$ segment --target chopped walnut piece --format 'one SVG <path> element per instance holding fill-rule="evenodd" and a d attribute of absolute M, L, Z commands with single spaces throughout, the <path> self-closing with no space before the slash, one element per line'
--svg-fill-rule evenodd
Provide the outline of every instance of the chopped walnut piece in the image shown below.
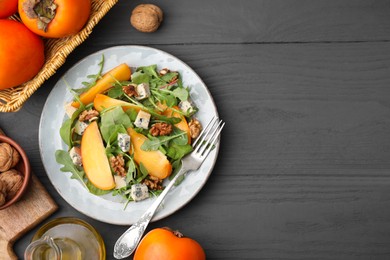
<path fill-rule="evenodd" d="M 194 139 L 198 137 L 202 129 L 202 127 L 199 121 L 198 120 L 193 118 L 188 124 L 189 125 L 191 138 Z"/>
<path fill-rule="evenodd" d="M 149 175 L 148 178 L 145 178 L 142 183 L 146 185 L 150 190 L 162 190 L 163 188 L 162 184 L 163 180 L 153 176 Z"/>
<path fill-rule="evenodd" d="M 86 121 L 90 121 L 90 122 L 98 118 L 99 114 L 100 113 L 96 110 L 93 109 L 89 110 L 84 110 L 79 116 L 79 121 L 82 122 Z"/>
<path fill-rule="evenodd" d="M 132 84 L 124 86 L 123 85 L 122 89 L 124 93 L 130 97 L 137 97 L 138 95 L 138 94 L 134 85 Z"/>
<path fill-rule="evenodd" d="M 166 75 L 166 74 L 170 72 L 171 71 L 167 68 L 164 68 L 159 71 L 160 76 Z"/>
<path fill-rule="evenodd" d="M 172 125 L 164 122 L 158 122 L 153 125 L 150 130 L 150 134 L 153 136 L 160 136 L 169 135 L 173 130 Z"/>
<path fill-rule="evenodd" d="M 111 167 L 116 174 L 123 177 L 126 176 L 126 172 L 124 166 L 125 168 L 125 162 L 123 156 L 120 154 L 116 156 L 113 156 L 109 159 Z"/>

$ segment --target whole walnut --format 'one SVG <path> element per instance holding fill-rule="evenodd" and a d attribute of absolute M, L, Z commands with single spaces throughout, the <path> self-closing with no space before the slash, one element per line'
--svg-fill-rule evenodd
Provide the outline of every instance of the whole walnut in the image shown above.
<path fill-rule="evenodd" d="M 2 193 L 0 193 L 0 206 L 4 205 L 6 201 L 6 195 Z"/>
<path fill-rule="evenodd" d="M 163 20 L 163 12 L 160 7 L 157 6 L 152 4 L 140 4 L 133 10 L 131 15 L 130 20 L 132 26 L 139 31 L 144 32 L 153 32 L 157 30 Z"/>
<path fill-rule="evenodd" d="M 4 205 L 6 201 L 6 185 L 1 179 L 0 181 L 0 206 Z"/>
<path fill-rule="evenodd" d="M 16 166 L 20 159 L 20 155 L 18 151 L 13 147 L 7 143 L 0 143 L 0 172 L 3 172 L 8 170 Z"/>
<path fill-rule="evenodd" d="M 7 171 L 0 174 L 0 181 L 5 184 L 6 194 L 6 200 L 10 200 L 11 199 L 15 196 L 23 184 L 23 180 L 24 178 L 22 174 L 17 170 L 13 169 Z"/>

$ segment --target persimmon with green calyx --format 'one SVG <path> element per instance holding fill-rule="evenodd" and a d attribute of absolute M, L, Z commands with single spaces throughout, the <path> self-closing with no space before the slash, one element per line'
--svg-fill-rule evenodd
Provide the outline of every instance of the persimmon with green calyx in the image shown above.
<path fill-rule="evenodd" d="M 0 0 L 0 18 L 6 18 L 16 13 L 18 8 L 18 0 Z"/>
<path fill-rule="evenodd" d="M 84 170 L 90 182 L 95 186 L 100 189 L 105 190 L 112 190 L 115 186 L 115 182 L 111 170 L 110 165 L 108 160 L 103 142 L 99 129 L 97 122 L 93 121 L 85 130 L 82 136 L 81 145 L 81 150 L 82 162 Z"/>
<path fill-rule="evenodd" d="M 132 145 L 132 149 L 130 152 L 134 154 L 134 159 L 138 165 L 142 163 L 150 175 L 156 177 L 160 179 L 164 179 L 170 175 L 172 171 L 172 166 L 168 159 L 162 152 L 158 150 L 152 151 L 145 151 L 141 149 L 142 144 L 149 139 L 142 134 L 137 132 L 132 128 L 128 128 L 127 131 L 131 138 L 130 138 Z"/>
<path fill-rule="evenodd" d="M 108 108 L 117 106 L 121 106 L 124 111 L 131 108 L 138 112 L 140 109 L 140 107 L 128 102 L 121 100 L 109 97 L 109 96 L 102 94 L 96 94 L 96 95 L 93 102 L 94 104 L 94 108 L 98 111 L 100 112 Z"/>
<path fill-rule="evenodd" d="M 96 84 L 85 92 L 80 95 L 80 101 L 85 105 L 93 102 L 97 94 L 103 93 L 112 87 L 113 83 L 120 81 L 125 81 L 131 79 L 131 71 L 130 67 L 126 64 L 122 63 L 109 71 L 103 75 L 100 79 L 96 81 Z M 74 107 L 79 108 L 80 104 L 78 101 L 74 101 L 71 105 Z"/>
<path fill-rule="evenodd" d="M 73 35 L 79 32 L 84 26 L 88 20 L 91 12 L 91 0 L 19 0 L 18 5 L 18 9 L 21 20 L 30 30 L 39 35 L 49 38 L 60 38 Z"/>
<path fill-rule="evenodd" d="M 177 231 L 173 231 L 168 228 L 157 228 L 148 232 L 143 238 L 137 248 L 134 256 L 134 260 L 148 260 L 152 259 L 167 260 L 205 260 L 206 256 L 204 251 L 201 245 L 196 241 L 188 237 L 184 237 L 181 233 Z"/>
<path fill-rule="evenodd" d="M 32 32 L 24 25 L 17 21 L 4 19 L 0 21 L 0 89 L 5 89 L 18 86 L 33 78 L 40 70 L 45 62 L 44 45 L 43 40 Z"/>

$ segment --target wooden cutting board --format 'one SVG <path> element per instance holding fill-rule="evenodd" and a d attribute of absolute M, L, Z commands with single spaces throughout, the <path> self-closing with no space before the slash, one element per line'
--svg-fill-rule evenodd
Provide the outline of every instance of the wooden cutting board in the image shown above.
<path fill-rule="evenodd" d="M 14 253 L 12 247 L 15 241 L 42 221 L 56 211 L 58 207 L 54 201 L 50 196 L 37 177 L 33 173 L 28 189 L 21 199 L 15 204 L 7 208 L 0 211 L 0 260 L 17 259 L 17 257 Z M 0 134 L 4 134 L 1 129 L 0 130 Z"/>

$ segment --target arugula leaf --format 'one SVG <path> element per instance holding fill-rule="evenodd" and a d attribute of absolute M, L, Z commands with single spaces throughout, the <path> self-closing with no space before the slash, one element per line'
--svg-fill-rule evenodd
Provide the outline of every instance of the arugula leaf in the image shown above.
<path fill-rule="evenodd" d="M 154 137 L 152 136 L 141 145 L 141 149 L 145 151 L 147 151 L 158 150 L 161 145 L 167 145 L 169 141 L 181 136 L 186 135 L 185 131 L 175 135 L 169 136 L 162 136 Z"/>
<path fill-rule="evenodd" d="M 137 70 L 138 71 L 142 71 L 151 77 L 159 78 L 159 76 L 156 71 L 157 67 L 157 65 L 155 64 L 152 65 L 139 67 Z"/>
<path fill-rule="evenodd" d="M 142 163 L 140 163 L 139 166 L 140 171 L 141 175 L 141 176 L 137 178 L 136 182 L 139 183 L 148 176 L 149 172 L 148 171 Z"/>
<path fill-rule="evenodd" d="M 112 98 L 120 98 L 123 94 L 122 85 L 118 84 L 115 84 L 114 87 L 110 88 L 108 91 L 107 95 Z"/>
<path fill-rule="evenodd" d="M 170 174 L 169 178 L 171 181 L 179 171 L 181 167 L 182 164 L 180 159 L 179 159 L 172 162 L 172 166 L 173 170 L 171 176 Z M 184 180 L 185 176 L 186 175 L 181 175 L 176 181 L 174 185 L 177 186 Z"/>
<path fill-rule="evenodd" d="M 191 145 L 187 144 L 183 145 L 180 145 L 173 143 L 167 148 L 167 156 L 173 159 L 174 160 L 178 160 L 180 159 L 191 152 L 192 152 L 193 149 Z"/>
<path fill-rule="evenodd" d="M 176 105 L 177 105 L 177 103 L 176 99 L 174 95 L 171 95 L 171 92 L 167 93 L 163 93 L 163 92 L 156 89 L 157 90 L 152 89 L 152 93 L 158 98 L 161 103 L 165 103 L 168 107 L 172 107 Z"/>
<path fill-rule="evenodd" d="M 159 120 L 173 124 L 173 125 L 178 123 L 182 120 L 180 118 L 172 117 L 167 117 L 160 114 L 156 112 L 152 109 L 143 105 L 143 104 L 139 102 L 125 94 L 126 98 L 138 107 L 143 110 L 149 113 L 157 119 Z"/>
<path fill-rule="evenodd" d="M 71 179 L 76 179 L 80 181 L 84 186 L 84 187 L 88 189 L 88 188 L 84 181 L 85 172 L 83 170 L 79 170 L 76 165 L 74 165 L 72 160 L 69 154 L 63 150 L 57 150 L 55 153 L 56 162 L 65 166 L 59 169 L 63 172 L 68 172 L 72 173 Z"/>
<path fill-rule="evenodd" d="M 188 137 L 187 133 L 183 131 L 176 127 L 173 127 L 173 134 L 176 135 L 176 138 L 173 139 L 172 142 L 178 145 L 183 145 L 188 144 Z"/>
<path fill-rule="evenodd" d="M 72 117 L 64 121 L 64 122 L 61 126 L 60 131 L 60 135 L 65 144 L 67 144 L 69 148 L 73 146 L 72 139 L 72 128 L 75 121 L 78 117 L 81 112 L 85 110 L 85 108 L 84 106 L 80 106 L 80 108 L 75 111 L 72 115 Z"/>
<path fill-rule="evenodd" d="M 133 159 L 133 158 L 130 157 L 130 159 L 127 163 L 127 168 L 128 168 L 126 176 L 126 184 L 134 182 L 134 179 L 135 181 L 137 171 L 136 170 L 137 168 L 135 163 Z"/>
<path fill-rule="evenodd" d="M 168 83 L 173 81 L 176 76 L 177 78 L 179 74 L 176 72 L 168 72 L 168 73 L 162 76 L 161 75 L 161 80 L 162 80 L 166 83 Z"/>
<path fill-rule="evenodd" d="M 102 73 L 104 64 L 104 55 L 102 55 L 102 57 L 99 63 L 98 62 L 99 68 L 99 70 L 97 74 L 92 74 L 87 76 L 87 78 L 92 79 L 89 83 L 85 81 L 81 83 L 85 86 L 84 88 L 74 89 L 72 90 L 75 92 L 79 94 L 80 94 L 87 91 L 95 85 L 97 81 L 98 80 L 102 77 Z"/>

